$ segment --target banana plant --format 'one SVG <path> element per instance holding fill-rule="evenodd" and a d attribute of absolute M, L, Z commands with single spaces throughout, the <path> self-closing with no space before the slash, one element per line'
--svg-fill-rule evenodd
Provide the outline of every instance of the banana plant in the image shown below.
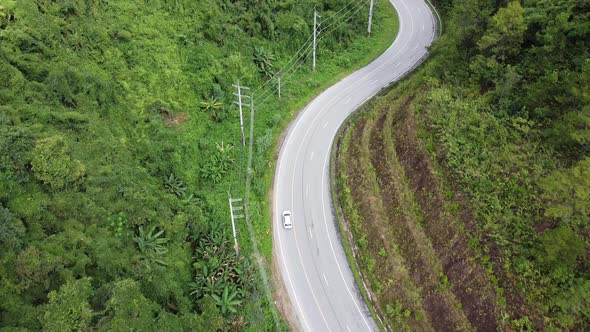
<path fill-rule="evenodd" d="M 137 244 L 139 249 L 146 259 L 147 260 L 162 265 L 167 265 L 164 261 L 160 259 L 168 250 L 165 244 L 170 240 L 162 236 L 164 232 L 164 230 L 156 231 L 156 226 L 151 227 L 150 231 L 144 231 L 143 227 L 139 226 L 139 234 L 133 239 Z"/>
<path fill-rule="evenodd" d="M 238 307 L 242 302 L 241 300 L 237 299 L 238 295 L 237 291 L 233 290 L 229 291 L 229 287 L 226 286 L 223 291 L 220 297 L 216 294 L 211 295 L 214 300 L 221 310 L 222 314 L 231 313 L 236 313 L 237 311 L 236 307 Z"/>
<path fill-rule="evenodd" d="M 215 97 L 211 97 L 206 101 L 202 101 L 200 104 L 201 109 L 207 113 L 208 113 L 212 121 L 219 122 L 223 119 L 224 111 L 224 107 L 222 103 L 218 101 Z"/>
<path fill-rule="evenodd" d="M 274 66 L 273 61 L 275 60 L 275 56 L 269 51 L 263 47 L 255 47 L 254 49 L 253 60 L 259 72 L 263 75 L 267 77 L 272 77 L 274 73 Z"/>
<path fill-rule="evenodd" d="M 169 176 L 165 178 L 164 185 L 167 191 L 177 196 L 177 197 L 181 197 L 185 196 L 186 192 L 186 187 L 185 183 L 181 179 L 177 177 L 172 173 L 171 172 Z"/>

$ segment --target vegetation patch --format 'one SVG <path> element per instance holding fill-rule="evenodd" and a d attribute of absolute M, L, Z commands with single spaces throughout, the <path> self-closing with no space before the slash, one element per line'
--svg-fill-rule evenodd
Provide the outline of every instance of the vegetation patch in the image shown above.
<path fill-rule="evenodd" d="M 256 109 L 251 218 L 266 264 L 271 258 L 271 239 L 267 195 L 272 174 L 273 151 L 279 134 L 299 108 L 322 89 L 380 54 L 395 37 L 395 14 L 386 0 L 378 1 L 372 38 L 366 37 L 366 14 L 343 16 L 354 3 L 342 1 L 237 2 L 233 1 L 83 1 L 1 0 L 0 5 L 0 293 L 0 328 L 61 331 L 70 330 L 252 330 L 288 329 L 284 322 L 275 323 L 275 306 L 265 292 L 251 256 L 253 246 L 243 221 L 237 224 L 240 255 L 234 253 L 227 193 L 244 198 L 244 151 L 241 140 L 239 118 L 231 85 L 237 80 L 255 90 L 286 64 L 294 63 L 294 70 L 283 81 L 281 99 L 270 93 L 266 102 L 255 93 Z M 319 35 L 317 72 L 313 74 L 308 53 L 297 52 L 311 35 L 314 5 L 334 31 Z M 369 4 L 361 3 L 355 8 L 367 14 Z"/>

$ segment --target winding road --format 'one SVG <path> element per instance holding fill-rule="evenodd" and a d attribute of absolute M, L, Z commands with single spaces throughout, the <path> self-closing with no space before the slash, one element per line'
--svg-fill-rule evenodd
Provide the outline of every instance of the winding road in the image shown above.
<path fill-rule="evenodd" d="M 299 325 L 292 328 L 308 331 L 374 331 L 378 329 L 358 289 L 342 246 L 334 214 L 330 188 L 329 166 L 331 147 L 339 127 L 352 112 L 387 85 L 397 80 L 414 67 L 426 53 L 436 34 L 436 19 L 424 0 L 390 0 L 399 15 L 399 30 L 396 40 L 380 57 L 328 89 L 314 99 L 289 126 L 279 154 L 273 189 L 273 248 L 281 276 Z M 293 229 L 282 228 L 281 214 L 283 210 L 291 210 L 293 217 Z"/>

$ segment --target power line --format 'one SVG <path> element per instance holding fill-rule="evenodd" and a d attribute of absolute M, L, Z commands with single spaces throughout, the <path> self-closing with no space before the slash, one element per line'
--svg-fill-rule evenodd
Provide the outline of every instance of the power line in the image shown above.
<path fill-rule="evenodd" d="M 353 11 L 352 15 L 350 15 L 342 21 L 335 27 L 334 27 L 329 31 L 323 34 L 319 39 L 320 41 L 325 37 L 331 33 L 343 24 L 349 19 L 356 14 L 370 1 L 368 0 L 364 2 L 360 3 L 350 11 L 346 14 L 349 14 Z M 285 70 L 282 69 L 283 75 L 282 82 L 284 83 L 288 82 L 289 78 L 300 68 L 302 64 L 300 60 L 293 63 L 289 69 Z M 273 94 L 273 92 L 277 89 L 272 85 L 261 93 L 258 99 L 263 101 L 257 103 L 257 107 L 261 107 Z M 300 59 L 304 58 L 308 53 L 312 45 L 310 44 L 299 58 Z M 290 71 L 296 66 L 295 70 L 291 73 Z M 269 80 L 267 83 L 271 82 Z"/>
<path fill-rule="evenodd" d="M 314 33 L 313 32 L 295 53 L 283 66 L 279 71 L 273 75 L 260 86 L 254 89 L 253 92 L 260 96 L 264 96 L 269 91 L 273 91 L 272 87 L 267 88 L 267 86 L 277 79 L 278 72 L 285 74 L 289 69 L 284 69 L 288 67 L 291 68 L 297 64 L 301 57 L 300 53 L 303 51 L 302 55 L 306 55 L 307 51 L 313 44 Z M 344 19 L 345 21 L 349 19 L 352 12 L 354 16 L 363 5 L 367 3 L 370 0 L 365 0 L 357 3 L 353 0 L 338 10 L 336 13 L 330 14 L 330 16 L 322 21 L 317 23 L 318 26 L 322 26 L 326 21 L 335 20 L 317 32 L 317 35 L 321 35 L 319 40 L 322 40 L 324 35 L 329 34 L 336 29 L 333 29 L 327 33 L 323 33 L 328 29 L 338 23 L 338 21 Z M 344 11 L 347 12 L 340 17 L 337 17 Z M 286 82 L 283 78 L 283 83 Z M 340 21 L 339 27 L 342 23 Z M 353 6 L 353 8 L 349 7 Z"/>
<path fill-rule="evenodd" d="M 319 40 L 323 40 L 323 38 L 331 33 L 336 29 L 346 22 L 350 18 L 358 13 L 370 0 L 366 0 L 363 2 L 361 2 L 344 14 L 349 16 L 345 18 L 341 17 L 342 21 L 331 24 L 327 27 L 320 31 L 324 31 L 331 27 L 336 23 L 340 23 L 335 27 L 333 27 L 329 32 L 323 33 Z M 295 67 L 295 71 L 299 69 L 303 65 L 299 62 L 307 55 L 312 45 L 312 44 L 308 44 L 304 52 L 297 59 L 297 61 L 293 62 L 288 69 L 281 69 L 282 75 L 283 73 L 282 83 L 286 83 L 293 74 L 289 72 Z M 272 95 L 274 91 L 278 90 L 272 85 L 260 93 L 258 100 L 263 100 L 257 103 L 258 107 L 262 106 Z M 276 77 L 276 74 L 264 84 L 267 85 L 272 82 L 274 77 Z M 301 50 L 305 44 L 299 49 Z M 292 59 L 296 59 L 294 56 Z"/>
<path fill-rule="evenodd" d="M 289 67 L 290 68 L 284 68 L 280 70 L 283 76 L 282 81 L 283 83 L 287 82 L 285 76 L 286 74 L 288 78 L 289 71 L 290 73 L 294 67 L 297 66 L 296 70 L 301 66 L 301 62 L 304 58 L 308 56 L 309 52 L 311 49 L 312 44 L 309 44 L 305 50 Z M 274 87 L 275 86 L 271 85 L 264 90 L 264 91 L 259 93 L 259 97 L 256 99 L 262 99 L 267 97 L 269 92 L 272 92 Z M 271 82 L 271 80 L 270 79 L 267 83 Z"/>
<path fill-rule="evenodd" d="M 328 16 L 324 21 L 324 22 L 335 17 L 350 6 L 358 2 L 356 1 L 351 1 L 336 12 L 332 14 L 329 14 L 329 18 Z"/>
<path fill-rule="evenodd" d="M 256 99 L 264 101 L 258 104 L 260 107 L 277 89 L 273 84 L 278 78 L 278 74 L 282 73 L 281 83 L 286 83 L 290 75 L 289 73 L 295 66 L 298 70 L 301 66 L 300 61 L 308 55 L 308 50 L 314 46 L 314 39 L 319 35 L 319 40 L 316 41 L 322 40 L 328 35 L 347 21 L 353 16 L 357 14 L 370 0 L 365 0 L 357 3 L 350 2 L 333 15 L 319 23 L 316 21 L 314 32 L 307 39 L 294 55 L 289 59 L 284 66 L 259 87 L 254 90 L 254 91 L 259 97 Z M 316 30 L 318 26 L 330 20 L 335 20 L 318 31 Z M 314 11 L 314 19 L 317 20 L 318 15 L 316 11 Z M 346 12 L 339 17 L 338 17 L 341 12 Z M 324 32 L 329 29 L 331 29 L 327 32 Z M 312 68 L 315 67 L 312 63 Z"/>
<path fill-rule="evenodd" d="M 297 71 L 303 64 L 303 62 L 299 61 L 297 62 L 297 66 L 295 69 L 291 70 L 287 74 L 283 74 L 282 82 L 288 82 L 289 80 Z M 257 100 L 263 99 L 261 100 L 263 101 L 257 102 L 257 107 L 261 107 L 267 100 L 273 96 L 273 92 L 276 91 L 276 87 L 273 91 L 272 88 L 271 88 L 266 95 L 267 96 L 261 97 Z M 310 50 L 308 50 L 309 54 Z"/>
<path fill-rule="evenodd" d="M 363 10 L 363 5 L 366 5 L 368 1 L 368 0 L 358 6 L 355 12 L 347 18 L 345 19 L 339 24 L 331 30 L 322 35 L 325 36 L 330 34 L 340 27 L 343 24 L 347 21 L 353 16 L 357 14 L 362 8 Z M 320 40 L 324 39 L 322 38 L 324 37 L 320 37 Z M 323 29 L 322 31 L 324 31 Z M 327 31 L 327 28 L 326 29 Z"/>
<path fill-rule="evenodd" d="M 301 52 L 305 47 L 305 51 L 302 53 L 305 54 L 310 46 L 313 46 L 313 42 L 312 38 L 315 38 L 320 32 L 327 29 L 322 29 L 321 31 L 317 31 L 317 27 L 321 26 L 325 22 L 336 17 L 342 11 L 347 8 L 355 2 L 350 2 L 329 18 L 321 22 L 314 22 L 314 29 L 315 35 L 313 32 L 298 50 L 280 70 L 272 76 L 261 86 L 255 89 L 254 92 L 257 94 L 264 88 L 274 80 L 276 79 L 279 72 L 285 73 L 287 71 L 286 67 L 293 66 L 297 63 L 296 59 L 298 60 L 300 51 Z M 314 20 L 320 17 L 314 8 Z"/>
<path fill-rule="evenodd" d="M 313 36 L 314 35 L 310 35 L 308 38 L 298 50 L 289 60 L 286 64 L 284 64 L 282 68 L 284 68 L 290 65 L 294 59 L 298 58 L 298 55 L 305 46 L 309 43 L 308 48 L 310 44 L 311 46 L 311 40 Z M 259 91 L 273 80 L 277 74 L 275 74 L 261 86 L 255 89 L 253 92 L 257 94 Z M 283 69 L 279 70 L 282 71 Z"/>
<path fill-rule="evenodd" d="M 365 5 L 370 1 L 368 0 L 364 0 L 366 1 L 359 2 L 359 3 L 340 18 L 343 21 L 337 22 L 339 21 L 334 21 L 322 29 L 321 32 L 324 36 L 332 32 L 339 27 L 345 22 L 349 20 L 349 19 L 357 14 L 363 7 Z M 335 24 L 339 24 L 337 26 L 328 32 L 324 34 L 324 31 L 326 31 L 334 26 Z"/>

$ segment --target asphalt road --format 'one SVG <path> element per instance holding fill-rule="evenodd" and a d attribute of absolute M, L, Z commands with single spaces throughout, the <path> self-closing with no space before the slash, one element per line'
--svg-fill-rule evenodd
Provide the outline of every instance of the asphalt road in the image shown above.
<path fill-rule="evenodd" d="M 398 36 L 390 48 L 374 61 L 328 89 L 314 99 L 299 115 L 289 127 L 281 147 L 274 180 L 273 215 L 273 244 L 281 276 L 301 329 L 308 331 L 376 331 L 377 327 L 359 291 L 354 279 L 342 246 L 333 211 L 333 205 L 330 191 L 329 162 L 331 147 L 338 129 L 350 113 L 388 84 L 398 79 L 411 69 L 425 54 L 435 35 L 435 17 L 423 0 L 390 0 L 398 12 L 400 24 Z M 283 210 L 291 210 L 293 217 L 293 228 L 289 230 L 282 228 L 281 215 Z"/>

